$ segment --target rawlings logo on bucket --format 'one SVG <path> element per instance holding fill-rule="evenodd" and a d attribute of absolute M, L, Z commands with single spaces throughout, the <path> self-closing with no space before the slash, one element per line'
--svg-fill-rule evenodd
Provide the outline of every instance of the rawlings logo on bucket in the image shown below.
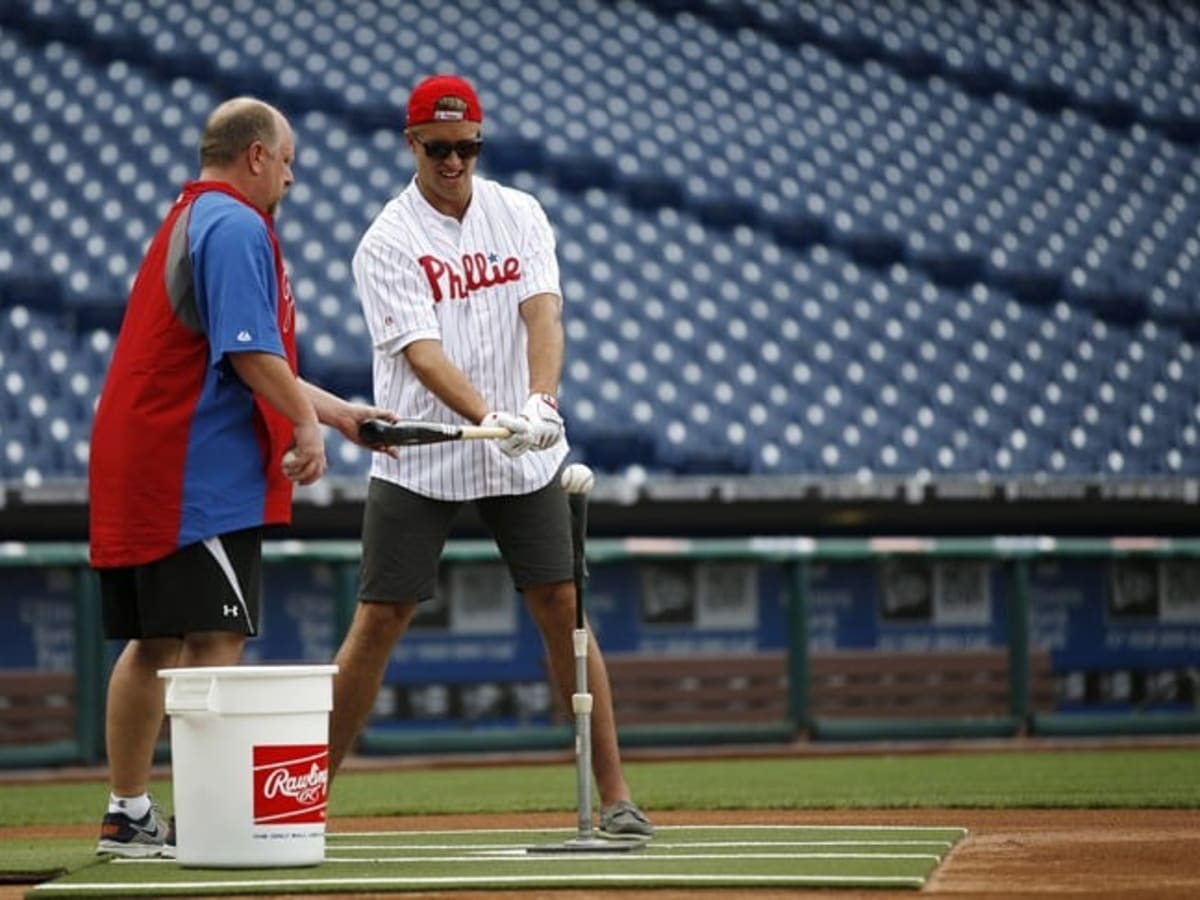
<path fill-rule="evenodd" d="M 254 808 L 253 817 L 255 825 L 321 823 L 325 821 L 328 780 L 328 746 L 324 744 L 311 745 L 273 745 L 253 747 Z"/>

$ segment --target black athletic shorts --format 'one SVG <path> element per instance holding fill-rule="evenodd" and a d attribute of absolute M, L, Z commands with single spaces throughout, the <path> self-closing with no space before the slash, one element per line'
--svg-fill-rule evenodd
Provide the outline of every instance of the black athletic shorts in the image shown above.
<path fill-rule="evenodd" d="M 473 502 L 484 525 L 495 539 L 517 589 L 573 580 L 573 563 L 569 503 L 557 477 L 544 488 L 529 494 L 489 497 L 471 501 L 443 501 L 424 497 L 388 481 L 372 478 L 365 505 L 359 598 L 367 601 L 404 602 L 429 600 L 436 592 L 439 561 L 454 520 L 464 502 Z"/>
<path fill-rule="evenodd" d="M 140 566 L 98 569 L 105 636 L 110 639 L 129 639 L 183 636 L 190 633 L 218 631 L 257 635 L 259 624 L 262 572 L 262 527 L 228 533 L 188 546 L 160 560 Z"/>

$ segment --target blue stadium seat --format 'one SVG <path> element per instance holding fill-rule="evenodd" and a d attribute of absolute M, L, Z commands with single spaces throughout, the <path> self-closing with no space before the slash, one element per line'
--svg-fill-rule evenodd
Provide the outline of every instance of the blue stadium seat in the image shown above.
<path fill-rule="evenodd" d="M 488 116 L 482 169 L 539 196 L 558 232 L 569 351 L 562 392 L 577 450 L 598 467 L 793 474 L 1194 474 L 1196 470 L 1200 239 L 1193 226 L 1200 211 L 1200 12 L 1186 4 L 819 0 L 790 5 L 713 0 L 634 6 L 469 1 L 449 30 L 440 3 L 418 0 L 403 17 L 388 7 L 319 1 L 297 9 L 213 0 L 202 11 L 181 0 L 82 6 L 65 0 L 14 0 L 0 16 L 0 63 L 15 76 L 0 85 L 0 340 L 5 376 L 22 375 L 22 390 L 0 392 L 16 422 L 4 432 L 5 480 L 82 474 L 78 427 L 89 421 L 134 271 L 175 187 L 192 176 L 201 119 L 222 96 L 253 91 L 285 108 L 297 132 L 297 180 L 277 223 L 299 302 L 303 372 L 324 385 L 360 395 L 369 391 L 369 345 L 348 267 L 356 242 L 374 214 L 413 174 L 399 131 L 408 89 L 424 73 L 454 67 L 476 81 Z M 367 470 L 358 448 L 330 436 L 332 471 L 350 477 Z M 21 402 L 28 393 L 46 401 L 40 415 Z"/>

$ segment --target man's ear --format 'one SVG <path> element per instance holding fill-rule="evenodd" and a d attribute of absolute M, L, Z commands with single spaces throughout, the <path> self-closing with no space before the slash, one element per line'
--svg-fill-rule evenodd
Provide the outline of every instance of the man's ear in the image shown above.
<path fill-rule="evenodd" d="M 247 160 L 250 170 L 254 174 L 258 174 L 262 172 L 269 155 L 264 144 L 260 141 L 253 141 L 246 150 Z"/>

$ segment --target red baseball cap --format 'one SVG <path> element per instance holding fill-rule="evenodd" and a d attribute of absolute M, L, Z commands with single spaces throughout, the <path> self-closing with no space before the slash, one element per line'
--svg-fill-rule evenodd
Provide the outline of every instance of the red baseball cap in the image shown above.
<path fill-rule="evenodd" d="M 424 79 L 413 90 L 408 101 L 406 127 L 442 121 L 461 121 L 482 122 L 482 109 L 474 90 L 466 80 L 455 75 L 439 74 Z M 456 97 L 465 102 L 467 107 L 465 111 L 435 109 L 437 102 L 446 97 Z"/>

